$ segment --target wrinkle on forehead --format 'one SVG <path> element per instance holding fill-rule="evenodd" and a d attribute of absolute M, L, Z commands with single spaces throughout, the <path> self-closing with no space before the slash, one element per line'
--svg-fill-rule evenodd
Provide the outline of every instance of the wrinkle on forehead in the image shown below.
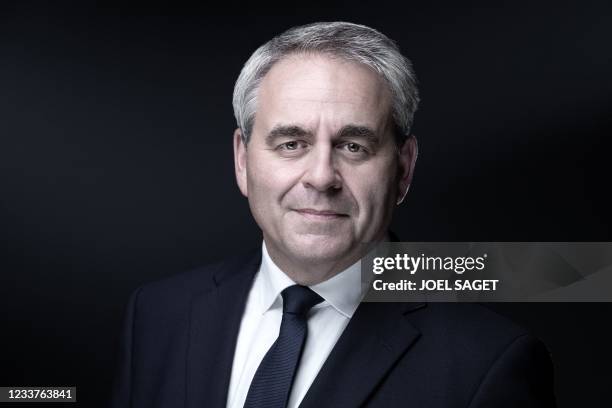
<path fill-rule="evenodd" d="M 277 124 L 276 121 L 301 123 L 311 125 L 322 120 L 338 121 L 337 126 L 342 127 L 346 122 L 357 123 L 380 129 L 386 126 L 391 114 L 391 96 L 387 86 L 382 78 L 368 67 L 354 62 L 319 54 L 296 54 L 287 57 L 275 64 L 264 78 L 258 92 L 258 116 L 264 116 L 271 121 L 264 126 L 269 129 Z"/>

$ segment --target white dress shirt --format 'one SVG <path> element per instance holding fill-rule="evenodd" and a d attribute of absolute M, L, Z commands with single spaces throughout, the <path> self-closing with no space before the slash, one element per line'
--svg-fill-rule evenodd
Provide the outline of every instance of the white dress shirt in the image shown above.
<path fill-rule="evenodd" d="M 263 358 L 278 336 L 282 317 L 282 298 L 281 293 L 285 288 L 295 284 L 288 276 L 275 265 L 268 253 L 264 242 L 262 246 L 262 263 L 249 293 L 239 332 L 233 363 L 227 403 L 227 408 L 242 408 L 246 399 L 251 382 Z M 357 308 L 362 297 L 362 287 L 360 273 L 360 261 L 324 282 L 311 286 L 311 289 L 325 300 L 311 309 L 308 316 L 308 334 L 290 393 L 287 408 L 298 407 L 328 356 Z"/>

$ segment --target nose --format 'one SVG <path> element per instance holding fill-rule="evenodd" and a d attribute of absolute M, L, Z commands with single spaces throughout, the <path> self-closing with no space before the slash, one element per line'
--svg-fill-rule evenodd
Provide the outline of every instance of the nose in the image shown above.
<path fill-rule="evenodd" d="M 334 162 L 333 151 L 333 147 L 321 145 L 312 150 L 310 155 L 310 159 L 307 164 L 308 168 L 304 174 L 302 181 L 305 187 L 314 189 L 320 192 L 326 192 L 332 190 L 339 190 L 342 184 L 340 175 Z"/>

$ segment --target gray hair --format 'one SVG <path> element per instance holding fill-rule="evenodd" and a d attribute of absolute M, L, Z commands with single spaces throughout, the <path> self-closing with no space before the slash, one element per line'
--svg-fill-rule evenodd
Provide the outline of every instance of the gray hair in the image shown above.
<path fill-rule="evenodd" d="M 326 54 L 362 64 L 370 68 L 384 79 L 388 86 L 392 96 L 392 113 L 396 129 L 396 141 L 401 145 L 409 135 L 419 100 L 416 78 L 410 61 L 400 53 L 398 46 L 390 39 L 380 32 L 366 26 L 344 22 L 321 22 L 289 29 L 258 48 L 251 56 L 244 66 L 236 82 L 233 95 L 233 107 L 238 126 L 242 132 L 243 141 L 247 144 L 254 124 L 257 105 L 257 91 L 262 80 L 276 62 L 291 54 L 304 53 L 319 53 Z"/>

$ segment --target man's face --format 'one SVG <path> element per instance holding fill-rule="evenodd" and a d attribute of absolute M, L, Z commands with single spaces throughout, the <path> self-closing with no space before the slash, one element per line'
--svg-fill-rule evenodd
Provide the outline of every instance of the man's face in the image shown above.
<path fill-rule="evenodd" d="M 248 197 L 253 216 L 263 232 L 267 248 L 275 261 L 288 265 L 338 265 L 344 268 L 359 259 L 364 244 L 380 240 L 385 236 L 397 197 L 407 189 L 416 148 L 413 137 L 401 150 L 395 144 L 391 114 L 391 99 L 388 89 L 377 75 L 362 65 L 321 55 L 294 55 L 277 62 L 263 79 L 258 91 L 257 112 L 249 143 L 245 148 L 237 129 L 234 142 L 237 180 L 242 193 Z"/>

